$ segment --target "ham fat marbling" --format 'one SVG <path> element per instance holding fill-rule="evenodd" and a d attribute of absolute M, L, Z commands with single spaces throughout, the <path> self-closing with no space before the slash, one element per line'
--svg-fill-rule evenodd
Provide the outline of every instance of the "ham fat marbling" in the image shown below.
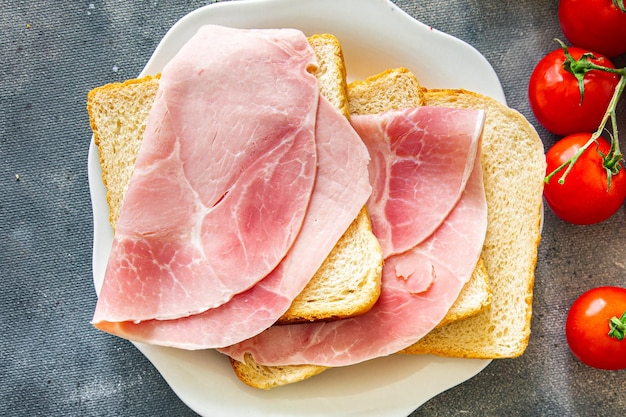
<path fill-rule="evenodd" d="M 316 78 L 307 71 L 316 64 L 315 55 L 302 32 L 289 29 L 267 30 L 240 30 L 208 25 L 199 31 L 164 68 L 132 179 L 122 207 L 110 256 L 93 320 L 95 326 L 114 333 L 122 322 L 169 321 L 197 315 L 234 302 L 233 297 L 255 288 L 258 282 L 280 274 L 280 281 L 301 289 L 313 275 L 308 271 L 282 265 L 299 238 L 307 240 L 299 245 L 318 249 L 312 264 L 320 263 L 363 206 L 370 193 L 367 177 L 368 152 L 349 125 L 332 138 L 334 151 L 344 157 L 339 174 L 347 174 L 345 186 L 334 200 L 324 198 L 328 190 L 314 187 L 317 182 L 324 184 L 318 165 L 318 146 L 328 146 L 328 138 L 318 142 L 316 132 L 327 127 L 317 127 L 320 99 Z M 329 236 L 303 232 L 314 201 L 323 198 L 326 205 L 317 211 L 334 215 L 325 225 L 332 230 Z M 337 111 L 329 113 L 327 102 L 322 123 L 335 124 L 341 116 Z M 276 297 L 286 297 L 280 283 L 272 287 Z M 270 304 L 265 306 L 277 319 L 282 313 Z M 237 323 L 249 320 L 242 311 L 235 314 Z M 170 334 L 170 343 L 178 334 Z M 353 140 L 344 140 L 346 134 Z"/>
<path fill-rule="evenodd" d="M 371 219 L 377 230 L 393 229 L 378 237 L 387 248 L 397 247 L 394 237 L 409 234 L 414 244 L 405 250 L 387 251 L 383 272 L 381 296 L 372 310 L 360 316 L 332 322 L 319 322 L 272 327 L 257 336 L 219 351 L 241 361 L 246 353 L 250 353 L 258 364 L 273 365 L 312 364 L 326 366 L 344 366 L 395 353 L 414 343 L 434 328 L 443 318 L 458 296 L 463 286 L 470 278 L 481 252 L 487 225 L 487 210 L 479 154 L 484 115 L 483 111 L 423 108 L 353 118 L 352 122 L 367 145 L 374 162 L 370 165 L 370 177 L 374 185 L 374 192 L 367 207 L 381 215 Z M 386 208 L 395 199 L 401 200 L 401 210 Z M 415 222 L 411 213 L 420 213 L 418 205 L 428 208 Z"/>
<path fill-rule="evenodd" d="M 476 114 L 467 111 L 435 107 L 419 107 L 413 109 L 393 111 L 377 115 L 360 115 L 352 117 L 351 122 L 366 144 L 372 159 L 369 169 L 373 191 L 368 204 L 373 230 L 379 240 L 385 257 L 405 251 L 415 246 L 435 231 L 452 210 L 460 198 L 473 167 L 483 123 L 477 121 Z"/>

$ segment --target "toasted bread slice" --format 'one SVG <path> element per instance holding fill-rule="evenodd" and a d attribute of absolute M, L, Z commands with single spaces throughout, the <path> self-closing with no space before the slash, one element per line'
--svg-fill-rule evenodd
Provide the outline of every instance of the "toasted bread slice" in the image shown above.
<path fill-rule="evenodd" d="M 333 319 L 353 316 L 369 311 L 380 295 L 380 283 L 382 267 L 382 251 L 372 231 L 368 213 L 365 207 L 339 241 L 318 272 L 279 321 L 288 323 L 321 319 Z M 107 200 L 110 212 L 110 224 L 115 228 L 124 196 L 131 178 L 136 157 L 139 150 L 147 118 L 158 89 L 159 75 L 130 80 L 123 83 L 113 83 L 91 90 L 88 96 L 87 107 L 95 143 L 98 147 L 104 184 L 107 190 Z M 320 92 L 344 114 L 348 114 L 344 63 L 338 39 L 331 35 L 313 35 L 309 40 L 315 51 L 320 64 L 315 73 L 319 80 Z M 346 264 L 360 252 L 364 253 L 358 263 L 346 268 Z"/>
<path fill-rule="evenodd" d="M 349 118 L 350 115 L 347 94 L 347 82 L 346 71 L 343 54 L 340 43 L 336 37 L 330 34 L 316 34 L 308 37 L 308 41 L 315 51 L 318 62 L 318 67 L 315 71 L 314 74 L 318 80 L 318 86 L 322 95 L 326 98 L 345 116 Z"/>
<path fill-rule="evenodd" d="M 471 317 L 451 323 L 434 330 L 404 352 L 470 358 L 509 358 L 521 355 L 526 348 L 530 334 L 534 277 L 542 218 L 542 203 L 543 181 L 546 167 L 543 145 L 533 126 L 518 112 L 491 98 L 465 90 L 424 90 L 426 105 L 486 110 L 486 122 L 483 135 L 481 160 L 488 206 L 488 227 L 482 255 L 490 281 L 492 292 L 492 306 Z"/>
<path fill-rule="evenodd" d="M 353 81 L 348 86 L 348 98 L 350 114 L 358 115 L 375 114 L 388 111 L 421 106 L 425 106 L 425 99 L 423 91 L 416 76 L 408 69 L 401 67 L 388 69 L 378 74 L 370 76 L 364 80 Z"/>
<path fill-rule="evenodd" d="M 107 191 L 107 201 L 109 209 L 109 220 L 114 230 L 118 219 L 123 200 L 132 176 L 136 158 L 140 148 L 148 116 L 155 98 L 159 83 L 159 75 L 129 80 L 123 83 L 112 83 L 91 90 L 88 95 L 87 106 L 91 127 L 94 134 L 94 141 L 98 148 L 103 182 Z"/>
<path fill-rule="evenodd" d="M 300 382 L 321 373 L 330 368 L 316 365 L 297 365 L 275 366 L 268 366 L 259 364 L 253 359 L 251 355 L 245 354 L 245 362 L 240 362 L 229 357 L 232 368 L 239 380 L 254 388 L 266 390 L 294 383 Z"/>
<path fill-rule="evenodd" d="M 356 114 L 360 115 L 381 113 L 387 111 L 423 106 L 427 104 L 424 91 L 421 87 L 417 78 L 410 70 L 402 67 L 387 70 L 363 80 L 354 81 L 348 85 L 348 99 L 351 114 Z M 480 260 L 470 280 L 464 287 L 457 300 L 439 326 L 457 320 L 476 314 L 490 305 L 491 301 L 491 294 L 487 273 Z"/>

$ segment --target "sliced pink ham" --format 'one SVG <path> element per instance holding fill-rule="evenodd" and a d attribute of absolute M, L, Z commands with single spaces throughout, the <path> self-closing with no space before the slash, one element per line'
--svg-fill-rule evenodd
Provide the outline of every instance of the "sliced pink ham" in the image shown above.
<path fill-rule="evenodd" d="M 382 114 L 353 116 L 351 122 L 366 144 L 371 154 L 370 175 L 373 191 L 368 204 L 373 230 L 381 244 L 384 257 L 403 252 L 415 246 L 430 235 L 444 220 L 459 200 L 473 167 L 483 123 L 473 112 L 436 107 L 420 107 L 404 110 L 393 111 Z"/>
<path fill-rule="evenodd" d="M 120 215 L 109 261 L 93 319 L 93 323 L 181 318 L 225 304 L 235 295 L 249 289 L 276 268 L 293 244 L 303 224 L 315 181 L 317 160 L 314 133 L 319 94 L 316 78 L 306 71 L 316 63 L 314 53 L 303 33 L 295 30 L 240 30 L 207 25 L 201 29 L 163 70 L 158 94 L 148 121 L 142 146 Z"/>
<path fill-rule="evenodd" d="M 237 295 L 226 304 L 189 317 L 173 320 L 150 320 L 135 324 L 131 322 L 113 323 L 102 323 L 101 329 L 128 339 L 146 343 L 190 349 L 224 347 L 254 336 L 272 325 L 288 309 L 296 295 L 300 293 L 368 199 L 371 191 L 367 168 L 369 157 L 366 148 L 345 117 L 338 113 L 328 101 L 320 97 L 316 128 L 316 141 L 319 166 L 309 209 L 300 234 L 288 254 L 274 271 L 267 277 L 247 291 Z"/>
<path fill-rule="evenodd" d="M 357 317 L 331 322 L 320 322 L 272 327 L 253 338 L 219 350 L 237 360 L 243 360 L 246 353 L 250 353 L 258 363 L 272 366 L 298 364 L 313 364 L 325 366 L 345 366 L 394 353 L 414 343 L 434 328 L 443 318 L 458 296 L 463 286 L 470 278 L 481 252 L 487 225 L 487 210 L 479 158 L 473 157 L 470 176 L 458 201 L 449 214 L 428 238 L 407 251 L 387 258 L 384 265 L 381 295 L 377 303 L 370 312 Z M 464 110 L 459 118 L 469 117 L 475 121 L 469 124 L 471 134 L 479 138 L 484 120 L 484 113 Z M 445 174 L 430 176 L 430 181 L 438 183 Z M 434 191 L 430 198 L 440 198 L 442 191 Z M 453 126 L 455 119 L 447 119 Z M 477 124 L 482 127 L 476 131 Z"/>

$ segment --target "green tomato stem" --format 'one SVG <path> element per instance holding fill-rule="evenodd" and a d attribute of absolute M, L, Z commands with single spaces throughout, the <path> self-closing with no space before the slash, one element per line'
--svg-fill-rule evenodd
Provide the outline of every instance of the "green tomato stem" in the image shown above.
<path fill-rule="evenodd" d="M 615 338 L 619 340 L 623 340 L 625 336 L 626 330 L 626 312 L 624 312 L 620 318 L 612 317 L 609 321 L 609 326 L 610 330 L 608 334 L 610 337 Z"/>
<path fill-rule="evenodd" d="M 624 0 L 612 0 L 613 3 L 617 9 L 622 11 L 622 12 L 626 13 L 626 6 Z"/>

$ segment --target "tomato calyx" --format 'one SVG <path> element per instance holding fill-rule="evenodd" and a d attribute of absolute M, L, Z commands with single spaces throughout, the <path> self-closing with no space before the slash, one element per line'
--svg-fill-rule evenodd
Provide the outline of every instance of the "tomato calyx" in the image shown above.
<path fill-rule="evenodd" d="M 626 5 L 624 0 L 612 0 L 612 1 L 616 8 L 620 10 L 625 13 L 626 13 Z"/>
<path fill-rule="evenodd" d="M 610 68 L 595 64 L 591 59 L 598 59 L 592 52 L 586 52 L 578 59 L 573 58 L 569 51 L 567 46 L 559 38 L 554 40 L 559 43 L 563 50 L 565 56 L 565 60 L 563 64 L 565 70 L 573 75 L 577 79 L 581 98 L 581 105 L 584 100 L 584 78 L 587 73 L 593 70 L 615 73 L 626 77 L 626 68 L 617 69 L 615 68 Z"/>
<path fill-rule="evenodd" d="M 568 50 L 567 46 L 558 39 L 554 39 L 562 46 L 565 57 L 563 65 L 565 70 L 571 73 L 578 81 L 581 97 L 581 103 L 584 99 L 584 77 L 590 70 L 598 70 L 618 74 L 620 78 L 604 115 L 598 128 L 584 145 L 573 156 L 558 167 L 544 178 L 544 182 L 547 183 L 559 172 L 565 169 L 565 171 L 558 180 L 558 184 L 563 184 L 567 176 L 580 156 L 593 144 L 597 143 L 597 139 L 601 136 L 609 119 L 611 120 L 611 129 L 608 133 L 611 139 L 609 152 L 605 155 L 598 151 L 601 155 L 603 160 L 603 166 L 607 174 L 607 190 L 610 190 L 611 180 L 612 176 L 618 175 L 622 167 L 620 162 L 624 160 L 624 156 L 620 150 L 616 117 L 616 110 L 617 104 L 626 86 L 626 68 L 609 68 L 595 64 L 589 60 L 596 57 L 591 53 L 584 53 L 579 60 L 572 57 Z M 625 0 L 618 0 L 623 3 Z"/>
<path fill-rule="evenodd" d="M 626 331 L 626 312 L 624 312 L 619 319 L 614 316 L 609 320 L 609 324 L 610 330 L 608 334 L 610 338 L 615 338 L 620 341 L 624 339 Z"/>

